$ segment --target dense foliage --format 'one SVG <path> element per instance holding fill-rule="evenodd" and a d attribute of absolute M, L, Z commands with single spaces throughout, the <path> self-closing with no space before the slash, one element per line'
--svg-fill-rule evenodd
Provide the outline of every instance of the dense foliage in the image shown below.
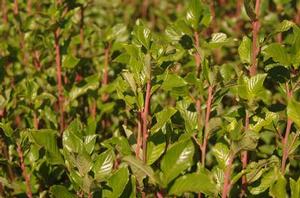
<path fill-rule="evenodd" d="M 117 198 L 122 197 L 257 197 L 300 198 L 300 163 L 299 159 L 300 131 L 300 0 L 292 0 L 111 0 L 1 0 L 0 51 L 0 197 L 52 197 L 56 198 L 91 197 Z"/>

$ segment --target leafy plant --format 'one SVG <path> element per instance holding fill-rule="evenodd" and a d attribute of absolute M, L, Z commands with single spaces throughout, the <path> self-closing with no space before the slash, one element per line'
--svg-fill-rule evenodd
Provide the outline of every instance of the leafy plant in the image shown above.
<path fill-rule="evenodd" d="M 299 77 L 300 53 L 300 3 L 295 0 L 239 0 L 235 1 L 223 0 L 214 1 L 196 0 L 122 0 L 99 0 L 11 1 L 1 0 L 0 49 L 0 197 L 7 197 L 144 197 L 294 197 L 300 197 L 299 161 L 300 107 Z"/>

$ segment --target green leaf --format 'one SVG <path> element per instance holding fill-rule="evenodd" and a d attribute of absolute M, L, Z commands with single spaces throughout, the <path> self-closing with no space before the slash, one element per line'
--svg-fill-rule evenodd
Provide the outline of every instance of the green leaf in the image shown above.
<path fill-rule="evenodd" d="M 239 56 L 241 61 L 243 62 L 241 63 L 245 63 L 250 64 L 251 62 L 251 49 L 252 51 L 251 40 L 246 36 L 244 36 L 242 41 L 238 49 Z"/>
<path fill-rule="evenodd" d="M 169 91 L 173 89 L 173 88 L 182 87 L 187 85 L 187 82 L 182 78 L 178 75 L 172 74 L 167 73 L 165 78 L 162 84 L 162 88 L 167 91 Z"/>
<path fill-rule="evenodd" d="M 277 25 L 274 32 L 277 33 L 283 32 L 287 31 L 294 26 L 295 26 L 295 23 L 291 21 L 285 20 L 284 20 L 279 24 Z"/>
<path fill-rule="evenodd" d="M 281 173 L 277 173 L 279 174 L 278 178 L 276 182 L 270 189 L 270 195 L 275 198 L 275 197 L 278 198 L 288 198 L 288 195 L 286 191 L 286 185 L 287 183 L 285 178 Z"/>
<path fill-rule="evenodd" d="M 10 125 L 11 124 L 7 123 L 0 122 L 0 127 L 3 131 L 7 137 L 11 138 L 13 135 L 13 130 Z"/>
<path fill-rule="evenodd" d="M 291 64 L 291 59 L 285 48 L 280 44 L 278 43 L 273 43 L 269 45 L 263 50 L 263 52 L 267 58 L 265 59 L 271 58 L 276 62 L 277 62 L 285 66 L 290 66 Z"/>
<path fill-rule="evenodd" d="M 267 75 L 268 74 L 257 74 L 249 79 L 248 77 L 244 76 L 243 76 L 239 79 L 238 86 L 238 92 L 240 97 L 247 100 L 253 100 L 259 98 L 265 91 L 265 89 L 263 85 L 265 79 Z"/>
<path fill-rule="evenodd" d="M 300 103 L 298 102 L 293 98 L 288 101 L 287 110 L 287 114 L 290 119 L 294 122 L 295 122 L 298 127 L 300 127 L 300 115 L 299 111 L 300 107 Z"/>
<path fill-rule="evenodd" d="M 159 184 L 160 181 L 159 181 L 155 175 L 153 170 L 152 170 L 151 166 L 149 166 L 145 164 L 140 160 L 132 156 L 125 156 L 123 159 L 124 161 L 128 163 L 132 170 L 135 176 L 140 180 L 144 179 L 147 175 L 150 179 L 150 181 L 155 183 Z"/>
<path fill-rule="evenodd" d="M 288 181 L 290 181 L 291 197 L 292 198 L 300 198 L 300 178 L 298 178 L 297 183 L 294 179 L 290 178 L 290 180 Z"/>
<path fill-rule="evenodd" d="M 75 119 L 68 127 L 64 132 L 62 137 L 63 147 L 70 152 L 79 153 L 83 150 L 84 146 L 83 141 L 80 134 L 82 129 L 81 128 L 81 124 L 79 120 L 77 119 Z"/>
<path fill-rule="evenodd" d="M 59 185 L 52 185 L 50 189 L 50 193 L 52 198 L 76 198 L 76 196 L 74 194 L 70 193 L 70 192 L 65 186 Z"/>
<path fill-rule="evenodd" d="M 164 185 L 165 186 L 178 176 L 179 174 L 188 168 L 192 165 L 194 152 L 195 149 L 193 143 L 189 138 L 188 140 L 180 141 L 175 143 L 168 149 L 161 162 L 161 169 L 163 174 L 162 177 L 162 181 Z"/>
<path fill-rule="evenodd" d="M 63 67 L 68 69 L 72 69 L 79 63 L 80 59 L 77 58 L 70 54 L 63 56 L 62 61 L 62 65 Z"/>
<path fill-rule="evenodd" d="M 150 165 L 154 163 L 163 153 L 165 151 L 166 143 L 165 137 L 163 133 L 161 131 L 150 136 L 147 143 L 147 161 L 146 159 L 147 165 Z"/>
<path fill-rule="evenodd" d="M 276 122 L 279 118 L 278 114 L 275 113 L 270 111 L 266 111 L 266 112 L 264 116 L 265 117 L 254 116 L 253 119 L 255 122 L 255 124 L 250 124 L 249 128 L 254 131 L 256 132 L 260 132 L 260 130 L 264 127 Z"/>
<path fill-rule="evenodd" d="M 138 20 L 134 29 L 133 33 L 135 40 L 138 44 L 143 46 L 147 49 L 149 50 L 150 49 L 151 33 L 150 29 L 145 26 L 142 22 L 143 21 Z"/>
<path fill-rule="evenodd" d="M 129 173 L 127 167 L 123 167 L 118 170 L 108 179 L 107 183 L 108 185 L 111 189 L 104 189 L 103 192 L 103 197 L 119 198 L 124 190 L 127 183 L 128 183 L 129 179 Z"/>
<path fill-rule="evenodd" d="M 221 143 L 217 143 L 213 148 L 212 150 L 212 154 L 214 155 L 217 160 L 220 167 L 220 168 L 225 169 L 228 164 L 230 156 L 230 152 L 229 149 L 225 144 Z"/>
<path fill-rule="evenodd" d="M 67 101 L 66 99 L 65 106 L 67 106 L 69 102 L 74 100 L 80 96 L 85 94 L 88 90 L 94 90 L 98 88 L 99 84 L 99 80 L 98 75 L 93 75 L 86 78 L 85 77 L 86 84 L 82 86 L 73 86 L 69 93 L 69 96 Z"/>
<path fill-rule="evenodd" d="M 228 44 L 230 41 L 230 39 L 228 39 L 226 34 L 224 33 L 213 33 L 212 36 L 212 38 L 210 42 L 209 43 L 209 47 L 213 49 L 215 48 L 219 48 L 223 46 L 224 45 Z"/>
<path fill-rule="evenodd" d="M 95 161 L 92 169 L 95 175 L 95 178 L 98 179 L 102 180 L 112 172 L 114 163 L 114 153 L 112 150 L 108 150 L 98 155 Z"/>
<path fill-rule="evenodd" d="M 254 150 L 256 147 L 258 142 L 259 136 L 259 134 L 250 130 L 248 130 L 244 132 L 242 138 L 238 141 L 234 141 L 232 145 L 231 146 L 234 153 L 236 153 L 242 150 Z"/>
<path fill-rule="evenodd" d="M 199 26 L 200 18 L 202 9 L 201 11 L 201 8 L 202 6 L 199 0 L 190 0 L 189 3 L 186 15 L 186 19 L 188 24 L 195 30 L 197 30 Z"/>
<path fill-rule="evenodd" d="M 155 115 L 157 122 L 151 129 L 151 132 L 154 133 L 158 131 L 169 121 L 170 121 L 171 117 L 177 112 L 177 110 L 171 107 L 167 107 L 165 108 L 161 111 L 155 114 Z"/>
<path fill-rule="evenodd" d="M 40 146 L 40 147 L 44 147 L 48 155 L 48 157 L 49 163 L 54 164 L 64 164 L 61 154 L 58 147 L 56 138 L 57 132 L 53 130 L 49 129 L 41 129 L 39 130 L 30 130 L 29 132 L 32 139 L 34 143 Z"/>
<path fill-rule="evenodd" d="M 272 168 L 272 169 L 263 175 L 260 184 L 256 187 L 250 188 L 251 195 L 252 194 L 257 195 L 265 191 L 273 185 L 276 181 L 278 177 L 277 172 L 275 168 Z"/>
<path fill-rule="evenodd" d="M 134 78 L 134 75 L 128 71 L 126 71 L 122 72 L 122 74 L 123 78 L 127 81 L 131 88 L 134 93 L 135 94 L 136 94 L 137 88 Z"/>
<path fill-rule="evenodd" d="M 247 14 L 252 21 L 255 21 L 257 17 L 255 13 L 253 0 L 244 0 L 244 4 L 245 10 Z"/>
<path fill-rule="evenodd" d="M 202 193 L 213 196 L 216 192 L 217 191 L 216 186 L 216 185 L 212 179 L 208 174 L 209 173 L 201 171 L 203 172 L 187 174 L 176 179 L 174 183 L 171 187 L 169 191 L 169 194 L 173 194 L 179 196 L 187 192 Z"/>

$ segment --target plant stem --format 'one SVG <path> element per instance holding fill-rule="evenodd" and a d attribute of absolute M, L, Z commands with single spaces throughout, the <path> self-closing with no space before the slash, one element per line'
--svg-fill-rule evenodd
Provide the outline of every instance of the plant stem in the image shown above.
<path fill-rule="evenodd" d="M 206 108 L 205 125 L 205 129 L 204 138 L 201 151 L 202 152 L 201 159 L 202 166 L 205 167 L 205 163 L 206 153 L 207 145 L 209 137 L 209 133 L 208 129 L 210 116 L 211 110 L 211 106 L 213 98 L 213 88 L 210 84 L 208 88 L 208 97 L 206 103 Z"/>
<path fill-rule="evenodd" d="M 18 6 L 18 0 L 14 0 L 13 10 L 14 14 L 14 15 L 18 15 L 19 11 Z"/>
<path fill-rule="evenodd" d="M 149 2 L 149 0 L 143 0 L 141 11 L 142 17 L 145 18 L 147 17 L 148 8 Z"/>
<path fill-rule="evenodd" d="M 288 156 L 289 150 L 288 139 L 291 129 L 292 123 L 293 123 L 291 119 L 289 118 L 288 117 L 287 124 L 284 139 L 282 141 L 283 152 L 282 159 L 281 170 L 283 175 L 285 172 L 286 167 L 286 163 Z M 293 91 L 289 89 L 289 86 L 287 82 L 286 85 L 286 92 L 288 100 L 292 97 L 293 93 Z"/>
<path fill-rule="evenodd" d="M 143 113 L 142 118 L 143 122 L 142 126 L 143 132 L 143 153 L 144 151 L 143 159 L 145 163 L 147 158 L 146 156 L 147 150 L 146 152 L 148 133 L 148 123 L 147 119 L 149 112 L 150 105 L 151 93 L 151 74 L 149 78 L 147 81 L 146 89 L 145 104 Z"/>
<path fill-rule="evenodd" d="M 248 155 L 247 151 L 243 151 L 241 154 L 242 162 L 242 166 L 243 170 L 247 168 L 248 159 Z M 247 179 L 245 175 L 243 175 L 242 178 L 242 190 L 240 196 L 240 197 L 244 197 L 246 195 L 247 185 Z M 246 132 L 249 128 L 249 113 L 246 109 L 245 118 L 245 124 L 244 128 Z"/>
<path fill-rule="evenodd" d="M 255 12 L 257 17 L 253 22 L 252 20 L 252 31 L 253 35 L 252 46 L 251 61 L 251 65 L 249 69 L 250 76 L 252 76 L 256 75 L 257 71 L 257 61 L 256 57 L 257 57 L 259 51 L 258 38 L 258 34 L 260 26 L 260 23 L 258 17 L 259 16 L 260 4 L 260 0 L 256 0 L 255 8 Z"/>
<path fill-rule="evenodd" d="M 224 181 L 222 194 L 222 198 L 226 198 L 228 197 L 228 193 L 230 192 L 231 185 L 230 178 L 231 180 L 232 165 L 234 157 L 232 154 L 229 159 L 228 163 L 225 170 L 224 177 Z"/>
<path fill-rule="evenodd" d="M 27 8 L 26 9 L 28 14 L 30 15 L 31 14 L 32 6 L 32 1 L 31 0 L 27 0 Z"/>
<path fill-rule="evenodd" d="M 61 133 L 63 132 L 64 128 L 64 105 L 63 107 L 64 99 L 63 93 L 62 76 L 61 57 L 59 42 L 60 30 L 61 29 L 57 28 L 54 33 L 55 42 L 56 58 L 56 70 L 57 80 L 58 98 L 58 103 L 60 111 L 60 129 Z"/>
<path fill-rule="evenodd" d="M 239 17 L 241 13 L 242 1 L 243 0 L 237 0 L 236 5 L 236 17 Z"/>
<path fill-rule="evenodd" d="M 139 111 L 138 114 L 138 125 L 137 140 L 136 153 L 136 157 L 139 158 L 140 158 L 140 151 L 142 144 L 143 140 L 142 139 L 142 121 L 143 123 L 142 116 L 142 111 Z"/>
<path fill-rule="evenodd" d="M 80 8 L 80 13 L 81 17 L 80 22 L 80 36 L 81 50 L 83 50 L 84 40 L 84 9 L 83 4 Z"/>
<path fill-rule="evenodd" d="M 199 34 L 196 30 L 194 33 L 194 43 L 196 50 L 195 54 L 194 55 L 196 66 L 197 77 L 199 77 L 200 73 L 201 65 L 201 56 L 198 50 L 199 50 Z"/>
<path fill-rule="evenodd" d="M 25 165 L 24 161 L 23 152 L 20 144 L 18 142 L 17 147 L 17 152 L 19 157 L 21 169 L 22 170 L 22 174 L 25 180 L 26 186 L 26 193 L 28 198 L 32 198 L 32 194 L 30 180 L 30 176 L 27 174 Z"/>
<path fill-rule="evenodd" d="M 102 85 L 104 86 L 108 84 L 108 69 L 109 65 L 110 53 L 111 44 L 109 43 L 107 47 L 104 50 L 104 71 L 102 81 Z M 108 93 L 107 95 L 106 93 L 102 95 L 102 101 L 105 102 L 106 102 L 108 98 Z"/>
<path fill-rule="evenodd" d="M 7 24 L 8 20 L 7 10 L 6 1 L 7 0 L 2 0 L 2 14 L 3 24 Z"/>

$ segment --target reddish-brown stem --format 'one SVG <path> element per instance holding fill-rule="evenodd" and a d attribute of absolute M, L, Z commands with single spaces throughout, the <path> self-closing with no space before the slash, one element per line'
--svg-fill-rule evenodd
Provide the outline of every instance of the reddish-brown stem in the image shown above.
<path fill-rule="evenodd" d="M 286 167 L 286 163 L 288 156 L 289 150 L 288 139 L 291 129 L 292 123 L 293 123 L 291 119 L 289 118 L 288 117 L 287 124 L 284 139 L 282 141 L 283 152 L 282 159 L 281 170 L 283 175 L 285 172 Z M 288 83 L 286 83 L 286 92 L 288 101 L 292 96 L 293 94 L 292 88 L 290 91 Z"/>
<path fill-rule="evenodd" d="M 80 22 L 80 37 L 81 49 L 83 49 L 84 41 L 84 9 L 83 4 L 80 8 L 81 21 Z"/>
<path fill-rule="evenodd" d="M 18 6 L 18 0 L 14 0 L 13 10 L 14 14 L 14 15 L 18 15 L 19 11 Z"/>
<path fill-rule="evenodd" d="M 243 0 L 237 0 L 236 5 L 236 17 L 239 17 L 241 13 L 242 1 Z"/>
<path fill-rule="evenodd" d="M 33 55 L 33 59 L 34 65 L 37 70 L 40 70 L 41 66 L 40 58 L 40 54 L 38 50 L 35 50 Z"/>
<path fill-rule="evenodd" d="M 243 151 L 241 154 L 242 168 L 245 169 L 246 169 L 248 161 L 248 155 L 247 151 Z M 246 193 L 247 187 L 247 179 L 245 175 L 243 175 L 242 178 L 242 190 L 240 196 L 240 197 L 244 197 Z M 245 131 L 249 129 L 249 113 L 246 109 L 245 118 L 245 125 L 244 127 Z"/>
<path fill-rule="evenodd" d="M 136 153 L 136 157 L 139 158 L 140 158 L 140 151 L 142 144 L 142 111 L 139 111 L 138 114 L 138 125 L 137 140 Z"/>
<path fill-rule="evenodd" d="M 145 18 L 147 17 L 148 8 L 149 2 L 149 0 L 143 0 L 141 11 L 142 17 Z"/>
<path fill-rule="evenodd" d="M 27 2 L 27 8 L 26 8 L 29 15 L 31 14 L 32 6 L 32 2 L 33 1 L 29 0 Z"/>
<path fill-rule="evenodd" d="M 149 114 L 150 103 L 151 95 L 151 76 L 147 81 L 146 89 L 145 104 L 142 117 L 142 122 L 143 140 L 143 159 L 145 163 L 147 158 L 146 153 L 148 152 L 146 152 L 148 133 L 148 123 L 147 118 Z"/>
<path fill-rule="evenodd" d="M 205 167 L 206 152 L 208 140 L 209 138 L 209 133 L 208 129 L 210 116 L 211 110 L 211 106 L 213 98 L 213 87 L 210 85 L 208 88 L 208 97 L 206 103 L 206 107 L 205 124 L 205 130 L 203 142 L 201 152 L 202 152 L 201 159 L 202 166 Z"/>
<path fill-rule="evenodd" d="M 196 50 L 195 54 L 194 55 L 196 66 L 197 76 L 201 75 L 200 74 L 200 71 L 201 67 L 200 69 L 201 63 L 201 56 L 198 50 L 199 50 L 199 34 L 196 30 L 194 33 L 194 43 Z"/>
<path fill-rule="evenodd" d="M 93 100 L 91 105 L 90 106 L 90 113 L 92 118 L 95 119 L 96 117 L 96 107 L 97 105 L 95 100 Z"/>
<path fill-rule="evenodd" d="M 252 20 L 252 32 L 253 36 L 252 45 L 251 62 L 251 65 L 249 69 L 250 76 L 252 76 L 256 75 L 257 71 L 257 59 L 256 59 L 259 52 L 258 35 L 259 30 L 260 26 L 260 23 L 258 17 L 259 16 L 260 4 L 260 0 L 256 0 L 255 8 L 255 12 L 257 17 L 253 22 Z"/>
<path fill-rule="evenodd" d="M 20 144 L 17 144 L 17 152 L 19 157 L 21 170 L 22 170 L 22 174 L 25 180 L 26 186 L 26 193 L 28 198 L 32 198 L 32 194 L 30 180 L 30 176 L 27 174 L 24 160 L 23 152 Z"/>
<path fill-rule="evenodd" d="M 156 193 L 156 197 L 159 198 L 164 198 L 163 193 L 159 191 L 159 192 Z"/>
<path fill-rule="evenodd" d="M 295 20 L 296 24 L 300 25 L 300 5 L 295 9 L 297 9 L 297 13 L 295 17 Z"/>
<path fill-rule="evenodd" d="M 61 29 L 57 28 L 54 33 L 55 42 L 56 60 L 56 70 L 57 80 L 58 98 L 58 103 L 60 111 L 60 131 L 63 132 L 64 128 L 64 98 L 63 93 L 62 76 L 61 57 L 59 42 L 60 30 Z"/>
<path fill-rule="evenodd" d="M 7 24 L 8 20 L 7 9 L 6 0 L 2 0 L 2 14 L 3 24 Z"/>
<path fill-rule="evenodd" d="M 33 119 L 34 129 L 38 129 L 39 123 L 39 119 L 38 119 L 36 111 L 34 111 L 33 114 Z"/>
<path fill-rule="evenodd" d="M 227 164 L 226 167 L 224 175 L 224 181 L 222 194 L 222 198 L 227 198 L 230 191 L 231 185 L 231 181 L 230 181 L 231 179 L 232 165 L 234 157 L 232 154 L 229 159 Z"/>
<path fill-rule="evenodd" d="M 110 57 L 109 57 L 111 45 L 110 42 L 107 47 L 104 50 L 104 71 L 102 81 L 102 85 L 104 86 L 108 84 L 108 73 L 109 61 Z M 107 95 L 106 93 L 102 95 L 102 100 L 103 102 L 107 101 L 108 97 L 108 93 Z"/>

